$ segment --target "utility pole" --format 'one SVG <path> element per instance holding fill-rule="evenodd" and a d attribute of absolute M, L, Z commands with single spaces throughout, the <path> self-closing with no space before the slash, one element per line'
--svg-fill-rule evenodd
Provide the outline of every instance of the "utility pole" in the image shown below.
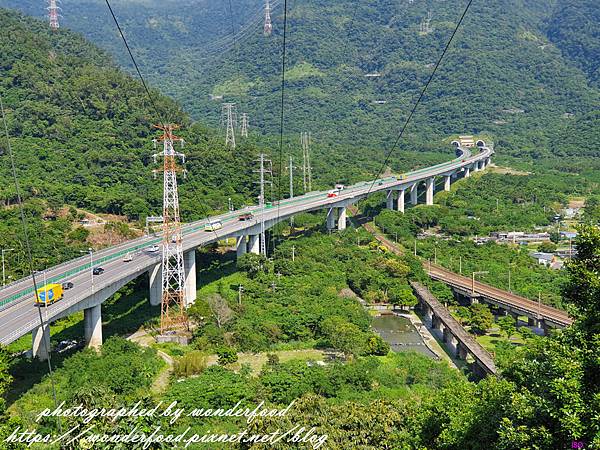
<path fill-rule="evenodd" d="M 293 158 L 291 154 L 290 153 L 289 160 L 289 166 L 287 167 L 289 171 L 289 198 L 293 198 L 294 196 L 293 173 L 294 168 L 293 163 Z M 292 215 L 290 218 L 290 225 L 293 229 L 294 223 L 294 218 Z"/>
<path fill-rule="evenodd" d="M 242 302 L 242 294 L 244 290 L 244 289 L 243 285 L 239 285 L 238 290 L 238 304 L 242 305 L 241 304 Z"/>
<path fill-rule="evenodd" d="M 237 124 L 237 118 L 235 108 L 235 103 L 224 103 L 222 106 L 222 123 L 226 123 L 227 130 L 226 133 L 225 145 L 235 149 L 236 145 L 235 134 L 235 128 Z"/>
<path fill-rule="evenodd" d="M 264 31 L 264 35 L 266 36 L 270 36 L 272 32 L 272 25 L 270 13 L 270 4 L 269 0 L 266 0 L 265 11 Z"/>
<path fill-rule="evenodd" d="M 261 222 L 260 233 L 260 253 L 266 257 L 265 227 L 264 214 L 265 204 L 264 195 L 265 191 L 264 187 L 265 183 L 273 183 L 270 181 L 265 181 L 265 173 L 272 174 L 272 169 L 265 169 L 265 163 L 271 164 L 271 160 L 266 160 L 264 153 L 261 153 L 259 157 L 260 169 L 254 172 L 259 172 L 260 176 L 260 180 L 259 182 L 260 186 L 259 205 L 261 213 L 261 217 L 260 222 Z"/>
<path fill-rule="evenodd" d="M 295 246 L 292 246 L 292 262 L 296 261 L 295 260 Z"/>
<path fill-rule="evenodd" d="M 242 113 L 241 118 L 241 123 L 240 136 L 243 137 L 247 138 L 248 136 L 249 119 L 247 113 Z"/>
<path fill-rule="evenodd" d="M 154 140 L 155 147 L 158 140 L 163 142 L 163 151 L 153 155 L 155 161 L 160 155 L 163 159 L 163 206 L 162 267 L 162 288 L 160 334 L 177 327 L 188 327 L 187 319 L 185 311 L 185 276 L 182 243 L 182 237 L 179 207 L 177 177 L 177 172 L 183 171 L 177 166 L 176 158 L 180 158 L 185 165 L 185 155 L 174 150 L 173 143 L 178 140 L 183 147 L 184 140 L 176 136 L 172 132 L 180 127 L 174 124 L 154 125 L 164 133 L 159 138 Z"/>
<path fill-rule="evenodd" d="M 310 152 L 311 134 L 308 132 L 301 132 L 301 144 L 303 151 L 303 178 L 304 192 L 312 191 L 312 168 L 310 162 Z"/>
<path fill-rule="evenodd" d="M 417 241 L 415 238 L 414 243 L 414 255 L 416 258 L 417 254 Z"/>
<path fill-rule="evenodd" d="M 2 268 L 2 285 L 4 288 L 6 279 L 5 272 L 5 253 L 9 251 L 13 251 L 14 249 L 15 248 L 11 248 L 7 249 L 3 249 L 1 250 Z"/>
<path fill-rule="evenodd" d="M 58 30 L 59 28 L 59 18 L 58 20 L 59 15 L 58 11 L 60 9 L 57 4 L 58 0 L 50 0 L 48 1 L 49 5 L 48 8 L 47 8 L 49 12 L 49 20 L 50 28 L 54 31 Z"/>

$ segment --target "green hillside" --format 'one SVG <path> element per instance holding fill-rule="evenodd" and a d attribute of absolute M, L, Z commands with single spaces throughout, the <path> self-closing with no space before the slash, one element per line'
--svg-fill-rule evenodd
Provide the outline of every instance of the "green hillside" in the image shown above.
<path fill-rule="evenodd" d="M 598 63 L 597 50 L 600 41 L 591 26 L 580 29 L 571 23 L 584 13 L 587 23 L 599 13 L 600 6 L 589 0 L 561 2 L 504 0 L 474 3 L 409 131 L 416 147 L 430 141 L 438 144 L 451 133 L 482 133 L 492 136 L 500 153 L 530 160 L 564 155 L 597 156 L 597 147 L 580 144 L 597 140 L 595 110 L 600 102 L 600 93 L 594 85 Z M 427 2 L 315 0 L 289 3 L 287 52 L 288 60 L 285 131 L 292 134 L 311 129 L 316 142 L 382 149 L 393 140 L 450 34 L 464 6 L 464 1 Z M 263 133 L 276 134 L 279 128 L 282 25 L 282 5 L 273 8 L 274 33 L 269 37 L 263 36 L 260 21 L 260 1 L 232 1 L 233 16 L 226 5 L 201 2 L 191 9 L 189 2 L 181 2 L 160 20 L 155 2 L 147 2 L 142 10 L 135 1 L 116 1 L 114 6 L 150 80 L 164 92 L 172 94 L 193 117 L 213 126 L 220 124 L 221 100 L 211 100 L 210 95 L 223 95 L 223 101 L 236 101 L 239 112 L 249 112 L 252 127 Z M 123 59 L 124 51 L 120 49 L 102 1 L 88 1 L 75 4 L 65 1 L 64 24 L 80 31 Z M 231 28 L 244 30 L 236 45 L 225 45 Z M 43 13 L 34 2 L 28 0 L 17 5 L 31 12 Z M 422 32 L 421 23 L 431 11 L 430 33 Z M 0 4 L 16 6 L 14 0 L 2 0 Z M 381 77 L 365 77 L 370 73 L 380 73 Z"/>
<path fill-rule="evenodd" d="M 186 220 L 202 217 L 209 210 L 226 208 L 228 196 L 238 205 L 254 197 L 251 163 L 258 151 L 248 146 L 241 146 L 235 154 L 225 149 L 212 133 L 196 125 L 189 127 L 190 121 L 174 102 L 153 92 L 161 117 L 157 117 L 140 83 L 116 67 L 108 56 L 78 35 L 63 30 L 52 34 L 46 24 L 17 15 L 14 11 L 0 10 L 0 44 L 3 68 L 0 79 L 0 85 L 7 111 L 20 180 L 27 200 L 38 196 L 57 206 L 65 203 L 95 211 L 127 215 L 132 218 L 142 217 L 150 213 L 159 213 L 162 200 L 162 183 L 152 178 L 153 163 L 151 156 L 154 152 L 151 141 L 156 134 L 151 126 L 166 117 L 171 121 L 184 124 L 182 134 L 189 143 L 187 149 L 189 177 L 181 186 L 182 211 Z M 0 189 L 0 204 L 9 205 L 16 203 L 16 194 L 12 183 L 3 183 Z M 5 180 L 10 180 L 8 158 L 1 158 L 0 173 Z M 205 209 L 198 207 L 200 201 Z"/>
<path fill-rule="evenodd" d="M 600 88 L 600 34 L 597 27 L 600 22 L 600 8 L 596 0 L 565 0 L 558 4 L 549 21 L 547 32 L 550 39 L 562 52 L 565 57 L 571 60 L 587 74 L 591 84 Z"/>

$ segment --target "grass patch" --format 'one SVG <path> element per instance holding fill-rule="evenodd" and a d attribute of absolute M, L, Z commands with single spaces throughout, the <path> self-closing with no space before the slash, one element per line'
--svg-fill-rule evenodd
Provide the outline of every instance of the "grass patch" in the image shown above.
<path fill-rule="evenodd" d="M 508 342 L 513 345 L 520 346 L 524 344 L 525 342 L 521 336 L 517 334 L 515 336 L 511 336 L 510 340 L 507 339 L 505 334 L 495 331 L 491 331 L 484 335 L 480 336 L 476 336 L 477 342 L 481 345 L 488 351 L 493 354 L 497 353 L 496 352 L 496 347 L 498 343 L 504 342 Z"/>

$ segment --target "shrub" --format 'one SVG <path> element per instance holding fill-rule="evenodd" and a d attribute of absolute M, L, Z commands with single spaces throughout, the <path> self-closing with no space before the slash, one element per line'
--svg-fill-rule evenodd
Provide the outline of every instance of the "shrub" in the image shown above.
<path fill-rule="evenodd" d="M 199 374 L 207 367 L 207 356 L 203 352 L 195 350 L 197 351 L 192 351 L 175 360 L 174 369 L 174 374 L 181 377 L 182 376 L 187 377 Z"/>
<path fill-rule="evenodd" d="M 238 359 L 237 353 L 235 349 L 231 347 L 227 347 L 223 346 L 218 351 L 217 349 L 218 363 L 223 366 L 228 364 L 235 363 Z"/>

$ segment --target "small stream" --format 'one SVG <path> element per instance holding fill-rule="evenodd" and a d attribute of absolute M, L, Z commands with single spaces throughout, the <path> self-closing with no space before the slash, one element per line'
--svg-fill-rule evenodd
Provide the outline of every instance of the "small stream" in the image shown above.
<path fill-rule="evenodd" d="M 421 336 L 412 324 L 408 318 L 392 315 L 374 316 L 372 323 L 373 330 L 383 338 L 390 346 L 392 350 L 396 352 L 411 351 L 415 351 L 437 360 L 437 357 L 425 344 Z"/>

